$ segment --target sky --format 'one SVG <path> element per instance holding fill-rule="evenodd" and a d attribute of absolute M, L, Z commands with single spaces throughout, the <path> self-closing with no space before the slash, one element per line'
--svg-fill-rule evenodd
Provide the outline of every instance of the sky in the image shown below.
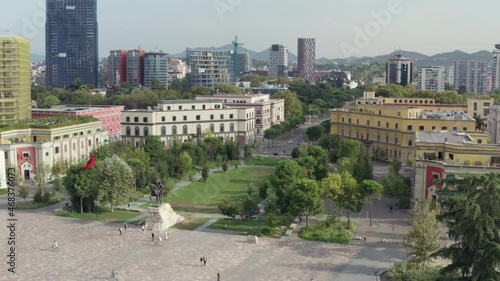
<path fill-rule="evenodd" d="M 112 49 L 133 49 L 138 47 L 147 50 L 159 49 L 172 54 L 183 52 L 186 47 L 200 47 L 219 46 L 230 44 L 236 34 L 247 49 L 262 51 L 274 44 L 285 44 L 292 53 L 297 53 L 297 37 L 316 37 L 316 57 L 341 58 L 352 56 L 373 56 L 386 54 L 398 49 L 418 52 L 429 55 L 457 50 L 472 52 L 494 49 L 495 43 L 500 43 L 499 22 L 500 0 L 467 1 L 461 0 L 267 0 L 98 0 L 99 56 L 106 57 Z M 0 0 L 0 34 L 8 32 L 25 37 L 31 41 L 31 53 L 45 54 L 45 0 Z"/>

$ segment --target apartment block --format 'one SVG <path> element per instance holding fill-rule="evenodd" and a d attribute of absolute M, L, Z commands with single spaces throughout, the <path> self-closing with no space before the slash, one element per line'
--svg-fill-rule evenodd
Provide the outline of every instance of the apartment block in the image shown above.
<path fill-rule="evenodd" d="M 460 93 L 469 92 L 481 95 L 488 94 L 487 88 L 487 66 L 485 62 L 475 61 L 460 61 L 454 63 L 454 85 L 455 89 Z"/>
<path fill-rule="evenodd" d="M 440 66 L 431 66 L 427 67 L 420 67 L 418 75 L 418 90 L 425 91 L 443 92 L 445 89 L 445 78 L 444 67 Z"/>
<path fill-rule="evenodd" d="M 155 86 L 155 82 L 159 86 L 168 87 L 168 79 L 167 81 L 169 59 L 167 54 L 160 51 L 156 51 L 154 52 L 146 52 L 144 58 L 144 86 L 151 89 Z"/>
<path fill-rule="evenodd" d="M 413 80 L 412 79 L 412 71 L 413 65 L 410 59 L 398 54 L 398 55 L 392 57 L 388 59 L 386 66 L 386 84 L 395 84 L 403 86 L 407 86 L 412 84 Z"/>
<path fill-rule="evenodd" d="M 496 44 L 495 46 L 495 50 L 493 50 L 492 55 L 493 53 L 492 70 L 492 91 L 494 91 L 498 89 L 500 89 L 500 44 Z"/>
<path fill-rule="evenodd" d="M 268 76 L 273 77 L 288 77 L 288 50 L 286 46 L 278 44 L 273 44 L 270 49 L 269 54 Z"/>
<path fill-rule="evenodd" d="M 124 50 L 112 50 L 108 56 L 107 73 L 107 87 L 114 85 L 119 85 L 127 81 L 127 75 L 126 63 L 128 51 Z"/>
<path fill-rule="evenodd" d="M 189 81 L 190 87 L 203 86 L 210 88 L 214 88 L 219 84 L 229 84 L 232 76 L 231 72 L 232 52 L 229 50 L 197 50 L 188 48 L 186 51 L 187 63 L 191 70 L 189 77 Z"/>

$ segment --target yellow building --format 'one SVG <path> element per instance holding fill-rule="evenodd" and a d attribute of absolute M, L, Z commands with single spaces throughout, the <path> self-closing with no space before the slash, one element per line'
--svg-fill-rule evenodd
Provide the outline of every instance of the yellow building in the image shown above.
<path fill-rule="evenodd" d="M 30 62 L 30 45 L 29 41 L 21 37 L 9 36 L 0 36 L 0 124 L 12 124 L 31 119 L 31 104 L 30 75 L 31 71 Z"/>
<path fill-rule="evenodd" d="M 415 132 L 420 131 L 463 131 L 465 132 L 474 131 L 475 127 L 475 119 L 462 112 L 453 111 L 437 112 L 425 111 L 424 109 L 413 106 L 370 104 L 355 104 L 347 104 L 345 108 L 339 109 L 335 109 L 331 111 L 331 133 L 339 135 L 342 140 L 363 140 L 372 155 L 381 150 L 386 154 L 388 160 L 396 160 L 405 161 L 409 158 L 413 158 L 414 148 L 414 142 L 416 137 Z"/>

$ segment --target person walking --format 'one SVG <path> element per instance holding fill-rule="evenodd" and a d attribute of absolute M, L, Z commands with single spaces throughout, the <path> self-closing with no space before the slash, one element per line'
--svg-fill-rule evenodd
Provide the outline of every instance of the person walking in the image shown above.
<path fill-rule="evenodd" d="M 145 226 L 143 224 L 142 226 L 142 232 L 146 231 L 145 230 Z"/>
<path fill-rule="evenodd" d="M 220 281 L 220 273 L 217 273 L 217 281 Z"/>
<path fill-rule="evenodd" d="M 124 227 L 125 232 L 127 229 L 127 223 L 123 223 L 125 224 L 123 225 Z"/>
<path fill-rule="evenodd" d="M 207 257 L 205 256 L 203 259 L 203 266 L 206 266 L 207 261 Z"/>
<path fill-rule="evenodd" d="M 369 216 L 369 211 L 366 211 L 366 218 L 370 217 Z"/>
<path fill-rule="evenodd" d="M 123 232 L 122 234 L 122 230 L 123 229 L 119 228 L 119 236 L 122 236 Z"/>
<path fill-rule="evenodd" d="M 152 238 L 152 241 L 154 241 L 154 233 L 151 234 Z"/>
<path fill-rule="evenodd" d="M 390 213 L 392 213 L 393 207 L 394 206 L 390 205 Z"/>
<path fill-rule="evenodd" d="M 202 257 L 200 257 L 200 263 L 202 267 L 203 265 L 204 258 Z"/>

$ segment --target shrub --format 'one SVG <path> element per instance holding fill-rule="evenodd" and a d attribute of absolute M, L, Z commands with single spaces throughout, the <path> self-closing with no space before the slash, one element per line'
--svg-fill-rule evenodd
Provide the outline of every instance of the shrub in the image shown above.
<path fill-rule="evenodd" d="M 267 228 L 262 228 L 261 230 L 261 234 L 267 236 L 271 235 L 272 233 L 271 229 Z"/>
<path fill-rule="evenodd" d="M 68 217 L 72 217 L 72 213 L 69 211 L 64 209 L 60 209 L 58 210 L 57 210 L 56 214 L 57 216 Z"/>

